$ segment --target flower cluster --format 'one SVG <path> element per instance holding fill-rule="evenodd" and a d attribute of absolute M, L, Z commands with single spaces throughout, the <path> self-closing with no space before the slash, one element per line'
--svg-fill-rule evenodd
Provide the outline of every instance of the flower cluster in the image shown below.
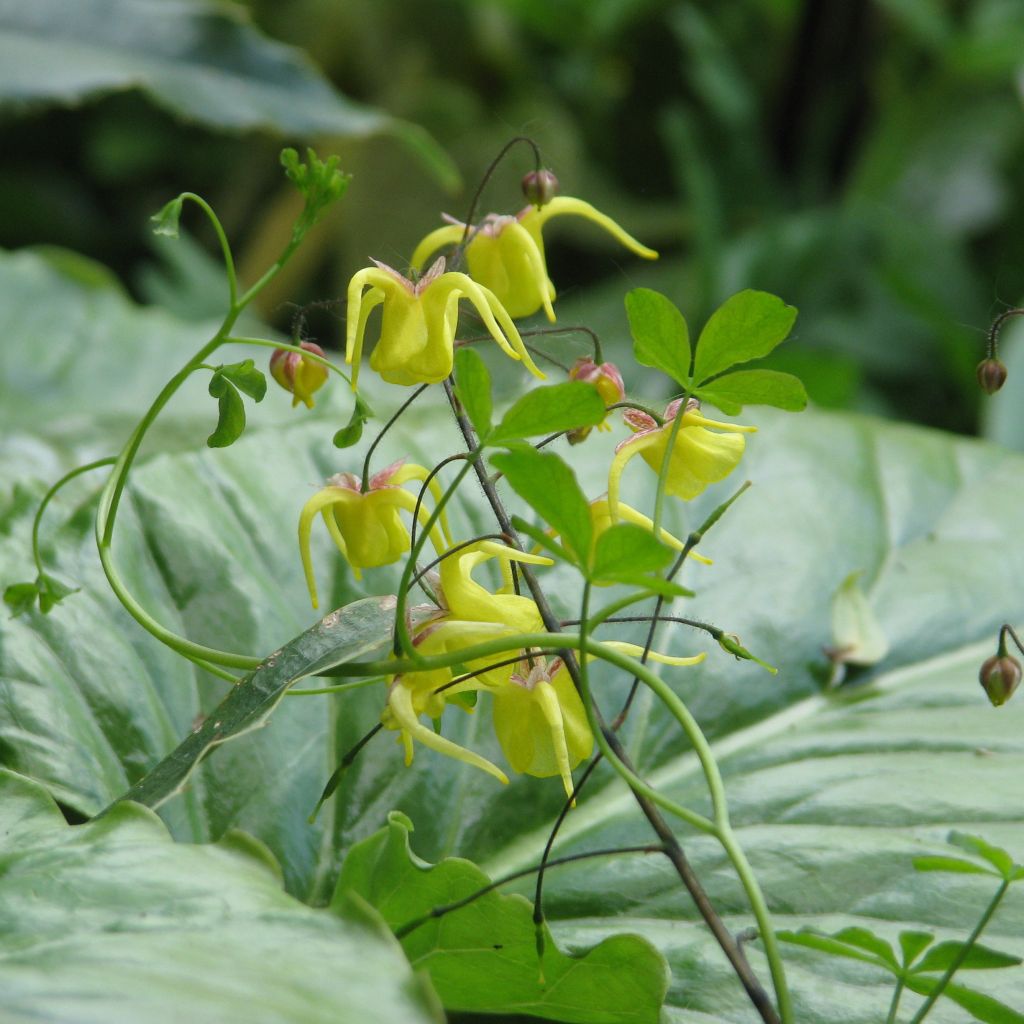
<path fill-rule="evenodd" d="M 489 696 L 495 736 L 511 770 L 539 777 L 559 776 L 567 794 L 573 794 L 572 771 L 593 751 L 594 739 L 583 700 L 564 661 L 530 645 L 528 635 L 545 632 L 542 614 L 534 600 L 518 592 L 516 565 L 551 565 L 551 558 L 487 539 L 452 542 L 437 481 L 425 467 L 402 459 L 365 479 L 351 472 L 340 472 L 306 502 L 299 521 L 300 552 L 313 607 L 318 601 L 311 549 L 312 525 L 318 514 L 357 579 L 362 571 L 395 563 L 410 554 L 411 536 L 402 513 L 418 520 L 436 550 L 437 569 L 417 574 L 432 603 L 407 614 L 408 641 L 417 658 L 447 662 L 447 667 L 404 670 L 389 677 L 381 724 L 396 733 L 410 764 L 417 744 L 461 761 L 508 782 L 504 769 L 442 734 L 442 719 L 449 706 L 474 713 L 480 696 Z M 542 310 L 553 321 L 555 292 L 547 270 L 541 229 L 554 216 L 574 214 L 594 222 L 638 256 L 651 259 L 657 256 L 585 201 L 553 197 L 554 179 L 537 177 L 526 190 L 533 204 L 514 215 L 490 214 L 473 226 L 453 221 L 428 235 L 414 251 L 410 278 L 379 262 L 354 274 L 348 288 L 346 355 L 355 388 L 373 313 L 380 307 L 379 330 L 369 358 L 370 367 L 387 382 L 403 386 L 444 381 L 452 373 L 461 303 L 466 300 L 498 348 L 537 377 L 542 377 L 514 321 Z M 609 467 L 607 494 L 590 503 L 592 559 L 600 536 L 620 521 L 655 532 L 652 520 L 619 499 L 623 470 L 637 454 L 658 474 L 667 461 L 666 492 L 688 500 L 733 471 L 743 453 L 746 428 L 704 419 L 696 402 L 672 402 L 661 421 L 626 402 L 626 388 L 618 367 L 596 355 L 575 360 L 567 376 L 594 388 L 606 407 L 627 406 L 623 419 L 634 434 L 619 445 Z M 274 377 L 308 405 L 321 368 L 294 355 L 275 364 Z M 491 590 L 473 576 L 485 562 L 496 566 L 501 585 Z M 508 640 L 508 648 L 488 658 L 462 656 L 473 647 Z M 693 665 L 705 656 L 670 657 L 647 650 L 650 659 L 673 665 Z M 685 544 L 660 527 L 657 539 L 678 552 Z M 591 427 L 567 431 L 570 443 L 584 441 Z M 632 654 L 644 653 L 630 644 L 610 642 L 615 649 Z M 419 482 L 419 496 L 402 486 Z"/>

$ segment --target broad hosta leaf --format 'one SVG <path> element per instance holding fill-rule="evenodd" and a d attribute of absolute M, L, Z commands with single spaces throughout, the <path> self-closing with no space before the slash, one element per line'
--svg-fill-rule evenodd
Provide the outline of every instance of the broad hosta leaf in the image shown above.
<path fill-rule="evenodd" d="M 72 105 L 112 92 L 141 89 L 156 103 L 181 117 L 227 131 L 270 130 L 289 135 L 361 136 L 388 129 L 406 137 L 446 180 L 453 174 L 449 160 L 424 133 L 349 100 L 335 90 L 301 52 L 265 37 L 250 24 L 244 6 L 197 0 L 150 3 L 137 0 L 94 0 L 70 5 L 59 0 L 41 0 L 28 4 L 7 1 L 0 5 L 0 104 L 12 107 L 45 103 Z"/>
<path fill-rule="evenodd" d="M 994 648 L 999 623 L 1024 621 L 1024 556 L 1017 539 L 1024 498 L 1024 461 L 998 448 L 873 421 L 806 413 L 792 418 L 759 413 L 741 471 L 756 484 L 700 544 L 714 566 L 687 565 L 682 580 L 700 595 L 672 610 L 716 623 L 781 671 L 775 678 L 682 626 L 662 626 L 656 644 L 670 654 L 710 652 L 704 666 L 663 672 L 716 743 L 736 825 L 781 929 L 866 927 L 893 944 L 902 930 L 933 931 L 937 942 L 962 941 L 1000 881 L 988 875 L 916 873 L 913 858 L 949 856 L 949 829 L 980 835 L 1021 861 L 1024 821 L 1017 782 L 1024 770 L 1024 701 L 992 709 L 976 685 L 977 667 Z M 263 729 L 212 752 L 161 815 L 178 837 L 203 841 L 238 825 L 263 838 L 280 858 L 290 891 L 324 901 L 330 894 L 344 850 L 381 827 L 396 807 L 416 822 L 417 851 L 434 861 L 452 853 L 474 859 L 492 878 L 534 864 L 564 796 L 556 779 L 516 778 L 505 788 L 465 766 L 420 749 L 410 769 L 387 731 L 368 744 L 313 828 L 305 820 L 342 753 L 379 721 L 384 689 L 376 686 L 339 696 L 286 698 Z M 226 685 L 199 674 L 151 641 L 110 599 L 95 560 L 89 523 L 91 478 L 82 478 L 57 499 L 43 530 L 49 568 L 81 590 L 49 614 L 0 615 L 0 760 L 44 782 L 61 801 L 84 814 L 100 810 L 163 759 L 224 696 Z M 263 656 L 312 624 L 292 537 L 300 507 L 327 474 L 358 469 L 363 449 L 338 453 L 329 438 L 349 414 L 347 403 L 329 423 L 299 416 L 288 429 L 260 430 L 257 421 L 232 449 L 162 455 L 140 467 L 129 489 L 115 546 L 118 563 L 138 598 L 163 621 L 196 640 Z M 559 868 L 545 885 L 554 935 L 564 949 L 588 948 L 611 933 L 636 932 L 658 945 L 673 967 L 667 1020 L 753 1021 L 750 1007 L 664 862 L 622 857 Z M 123 395 L 118 372 L 132 376 L 133 394 L 150 400 L 166 377 L 157 363 L 123 358 L 144 334 L 106 296 L 62 319 L 62 288 L 32 303 L 60 352 L 76 350 L 59 332 L 84 328 L 108 347 L 79 346 L 107 366 L 108 394 Z M 799 1019 L 828 1023 L 837 1003 L 850 1024 L 878 1024 L 889 999 L 874 967 L 788 950 Z M 43 474 L 62 460 L 45 441 L 21 438 L 0 446 L 0 562 L 6 583 L 33 578 L 27 537 Z M 831 596 L 850 573 L 862 569 L 861 587 L 892 645 L 886 658 L 830 697 L 815 695 L 828 664 Z M 623 735 L 642 773 L 676 798 L 707 809 L 698 769 L 673 723 L 641 692 Z M 629 796 L 601 769 L 566 822 L 556 853 L 635 842 L 648 834 Z M 374 464 L 456 450 L 458 438 L 429 403 L 390 432 Z M 750 924 L 740 892 L 715 843 L 684 837 L 687 849 L 734 932 Z M 499 760 L 485 697 L 473 715 L 451 708 L 443 728 L 452 739 Z M 609 439 L 596 435 L 569 455 L 587 499 L 605 490 Z M 6 380 L 26 379 L 41 349 L 15 344 L 36 324 L 8 289 L 9 313 L 21 330 L 3 347 Z M 985 932 L 986 945 L 1021 956 L 1021 895 L 1015 886 Z M 1008 1006 L 1024 1006 L 1022 970 L 972 974 L 971 986 Z M 686 506 L 673 502 L 665 526 L 682 537 L 732 490 L 728 482 Z M 373 571 L 356 587 L 342 567 L 331 592 L 335 606 L 394 586 L 389 570 Z M 542 571 L 560 615 L 577 615 L 575 569 Z M 651 474 L 637 459 L 624 476 L 630 504 L 650 512 Z M 628 684 L 593 666 L 595 690 L 613 715 Z M 455 512 L 456 537 L 494 530 L 484 515 Z M 318 573 L 340 564 L 325 535 L 316 534 Z M 929 1020 L 960 1024 L 964 1012 L 945 999 Z M 528 514 L 507 486 L 499 485 L 513 511 Z M 765 971 L 756 942 L 746 946 L 756 970 Z M 400 402 L 390 392 L 377 411 L 384 417 Z M 94 454 L 107 455 L 124 439 L 120 432 Z M 69 381 L 67 401 L 85 403 Z"/>
<path fill-rule="evenodd" d="M 426 968 L 445 1006 L 450 1009 L 527 1014 L 582 1024 L 640 1024 L 657 1022 L 667 982 L 665 961 L 649 943 L 633 935 L 618 935 L 570 957 L 561 952 L 547 935 L 542 965 L 538 959 L 531 904 L 521 897 L 490 893 L 440 919 L 427 921 L 403 937 L 403 946 L 413 966 Z M 396 931 L 428 914 L 434 907 L 460 901 L 491 883 L 472 862 L 452 857 L 432 866 L 416 858 L 408 846 L 412 824 L 404 815 L 394 814 L 386 828 L 355 846 L 346 858 L 332 905 L 345 901 L 353 891 L 368 901 Z"/>
<path fill-rule="evenodd" d="M 262 845 L 241 833 L 230 833 L 216 846 L 175 845 L 157 816 L 136 805 L 124 804 L 100 822 L 70 828 L 42 787 L 20 776 L 0 770 L 0 982 L 5 1020 L 170 1023 L 187 1019 L 242 1024 L 266 1018 L 268 1006 L 281 1024 L 439 1021 L 433 996 L 413 975 L 393 940 L 370 911 L 353 901 L 328 910 L 312 910 L 282 892 L 278 867 Z"/>

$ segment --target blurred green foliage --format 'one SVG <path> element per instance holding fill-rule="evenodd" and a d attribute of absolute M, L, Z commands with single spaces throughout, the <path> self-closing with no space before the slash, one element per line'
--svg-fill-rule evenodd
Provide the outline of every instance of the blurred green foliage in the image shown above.
<path fill-rule="evenodd" d="M 346 0 L 250 0 L 247 13 L 263 34 L 302 50 L 345 97 L 427 130 L 452 156 L 468 185 L 459 194 L 445 189 L 436 161 L 420 160 L 401 133 L 332 135 L 286 124 L 227 130 L 171 112 L 147 93 L 129 89 L 75 103 L 15 104 L 0 74 L 0 244 L 11 247 L 45 243 L 71 247 L 110 265 L 142 297 L 203 315 L 217 297 L 215 269 L 168 264 L 148 238 L 147 216 L 185 187 L 203 194 L 221 214 L 249 279 L 286 243 L 296 202 L 281 181 L 276 155 L 283 142 L 338 152 L 354 179 L 350 193 L 265 296 L 263 314 L 286 331 L 297 304 L 338 297 L 348 276 L 372 257 L 400 266 L 443 211 L 464 216 L 475 183 L 500 146 L 516 133 L 534 137 L 568 193 L 585 197 L 663 254 L 660 264 L 638 267 L 586 227 L 559 227 L 548 255 L 563 324 L 584 318 L 601 330 L 612 359 L 629 344 L 621 296 L 629 286 L 648 285 L 668 293 L 698 326 L 725 297 L 747 286 L 774 292 L 801 309 L 794 341 L 764 363 L 803 375 L 813 401 L 970 432 L 978 429 L 980 400 L 973 373 L 991 317 L 1024 295 L 1024 84 L 1024 5 L 1018 0 L 683 0 Z M 519 205 L 518 178 L 531 164 L 525 148 L 494 175 L 482 208 L 511 212 Z M 321 310 L 310 315 L 309 330 L 323 344 L 337 344 L 338 324 Z M 1018 373 L 995 402 L 1024 406 L 1013 385 Z M 205 249 L 215 252 L 204 224 L 191 223 Z M 1024 445 L 1005 429 L 999 439 Z"/>

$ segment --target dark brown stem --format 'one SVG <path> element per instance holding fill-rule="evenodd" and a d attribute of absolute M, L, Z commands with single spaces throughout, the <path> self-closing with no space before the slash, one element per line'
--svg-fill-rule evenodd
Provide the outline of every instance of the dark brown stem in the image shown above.
<path fill-rule="evenodd" d="M 998 345 L 998 338 L 1003 326 L 1007 320 L 1015 316 L 1024 315 L 1024 307 L 1018 307 L 1006 310 L 999 314 L 993 322 L 990 328 L 987 336 L 986 351 L 986 357 L 992 359 L 998 358 L 997 343 Z"/>
<path fill-rule="evenodd" d="M 633 790 L 633 794 L 641 810 L 665 848 L 665 854 L 673 866 L 765 1024 L 780 1024 L 778 1015 L 767 993 L 750 967 L 730 932 L 715 910 L 676 837 L 656 805 L 646 796 Z M 523 550 L 522 544 L 501 501 L 482 464 L 482 459 L 475 459 L 473 469 L 503 533 L 507 534 L 513 546 Z M 561 624 L 554 614 L 531 567 L 523 563 L 519 570 L 536 604 L 546 630 L 553 633 L 561 632 Z M 459 405 L 450 378 L 444 382 L 446 394 L 469 452 L 477 449 L 478 441 L 474 429 Z M 595 717 L 612 751 L 627 769 L 636 772 L 616 733 L 605 722 L 599 708 L 594 706 Z M 574 651 L 562 649 L 558 651 L 578 691 L 580 690 L 579 668 Z"/>

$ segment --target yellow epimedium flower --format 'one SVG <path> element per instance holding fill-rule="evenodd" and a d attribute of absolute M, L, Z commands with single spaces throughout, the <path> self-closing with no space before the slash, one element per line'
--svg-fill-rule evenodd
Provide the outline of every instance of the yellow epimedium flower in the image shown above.
<path fill-rule="evenodd" d="M 659 426 L 651 416 L 639 410 L 626 410 L 624 419 L 634 435 L 618 445 L 609 471 L 608 504 L 612 517 L 618 517 L 620 477 L 626 465 L 637 454 L 658 474 L 664 462 L 674 419 L 682 413 L 682 418 L 669 459 L 666 493 L 688 500 L 697 496 L 711 483 L 720 481 L 730 474 L 738 464 L 745 448 L 744 433 L 755 432 L 757 427 L 712 421 L 702 416 L 693 399 L 681 410 L 681 400 L 675 400 L 666 408 L 664 425 Z"/>
<path fill-rule="evenodd" d="M 608 496 L 604 495 L 590 503 L 591 518 L 593 525 L 593 536 L 595 545 L 599 536 L 618 521 L 624 521 L 642 527 L 653 534 L 654 523 L 651 519 L 634 508 L 619 501 L 616 507 L 616 515 L 613 515 Z M 662 527 L 657 538 L 664 544 L 676 551 L 683 551 L 685 543 Z M 708 565 L 713 564 L 712 560 L 692 550 L 688 556 L 698 562 Z"/>
<path fill-rule="evenodd" d="M 440 564 L 434 587 L 440 606 L 437 615 L 420 625 L 413 637 L 414 648 L 422 655 L 454 653 L 491 639 L 544 629 L 536 603 L 513 592 L 511 561 L 551 565 L 549 558 L 525 553 L 495 542 L 483 541 L 452 551 Z M 495 660 L 491 658 L 465 663 L 472 677 L 452 685 L 452 669 L 416 671 L 396 676 L 389 682 L 388 703 L 381 720 L 387 728 L 400 730 L 407 764 L 412 762 L 414 739 L 429 748 L 482 769 L 507 783 L 505 774 L 485 758 L 453 743 L 419 721 L 425 715 L 438 722 L 447 703 L 465 692 L 476 690 L 492 691 L 505 685 L 514 667 L 488 668 Z M 494 594 L 471 579 L 472 570 L 484 561 L 497 558 L 504 585 Z"/>
<path fill-rule="evenodd" d="M 513 771 L 538 777 L 560 776 L 568 797 L 573 793 L 572 769 L 592 754 L 594 740 L 582 701 L 560 657 L 549 662 L 539 655 L 531 665 L 524 661 L 520 671 L 511 673 L 507 684 L 493 694 L 493 719 L 497 738 Z"/>
<path fill-rule="evenodd" d="M 358 271 L 349 282 L 347 320 L 346 361 L 353 365 L 352 385 L 356 386 L 364 337 L 369 316 L 377 306 L 382 306 L 380 337 L 370 358 L 370 366 L 387 382 L 402 385 L 441 382 L 451 373 L 460 299 L 471 301 L 489 333 L 508 356 L 522 362 L 532 374 L 542 379 L 544 375 L 534 364 L 509 314 L 492 292 L 463 273 L 445 271 L 445 260 L 442 256 L 417 281 L 411 281 L 384 264 L 374 261 L 375 266 Z"/>
<path fill-rule="evenodd" d="M 548 664 L 542 656 L 535 656 L 532 664 L 524 660 L 519 671 L 511 673 L 505 685 L 493 691 L 495 731 L 503 751 L 514 771 L 538 777 L 560 776 L 567 796 L 572 796 L 574 787 L 571 771 L 592 753 L 594 741 L 582 700 L 563 661 L 557 657 Z M 674 666 L 688 666 L 704 661 L 705 653 L 686 657 L 673 657 L 652 651 L 647 654 L 650 660 Z M 612 641 L 608 646 L 622 653 L 637 656 L 642 655 L 642 648 L 632 644 Z"/>
<path fill-rule="evenodd" d="M 569 197 L 555 197 L 541 207 L 528 206 L 515 215 L 490 214 L 471 230 L 465 252 L 470 277 L 490 289 L 513 318 L 529 316 L 543 308 L 549 320 L 556 320 L 552 304 L 556 294 L 547 272 L 542 230 L 549 219 L 561 215 L 576 215 L 596 223 L 632 252 L 646 259 L 657 259 L 658 253 L 644 246 L 611 219 L 583 200 Z M 465 225 L 446 215 L 447 225 L 428 234 L 414 250 L 412 265 L 419 269 L 439 247 L 460 244 L 465 232 Z"/>
<path fill-rule="evenodd" d="M 298 532 L 301 557 L 313 608 L 318 608 L 318 598 L 310 547 L 312 523 L 317 514 L 321 513 L 328 530 L 340 551 L 352 567 L 356 579 L 361 579 L 361 569 L 392 564 L 411 548 L 409 532 L 399 515 L 400 510 L 414 512 L 417 498 L 401 486 L 406 482 L 425 480 L 429 474 L 424 467 L 399 460 L 371 477 L 365 493 L 360 478 L 353 473 L 340 473 L 329 478 L 327 485 L 306 503 L 301 513 Z M 447 520 L 442 511 L 439 529 L 436 523 L 429 534 L 438 553 L 446 548 L 441 536 L 448 538 Z M 421 503 L 418 515 L 424 528 L 430 511 Z M 436 503 L 441 497 L 440 486 L 432 479 L 430 488 Z"/>
<path fill-rule="evenodd" d="M 412 763 L 415 742 L 487 772 L 505 784 L 506 774 L 488 759 L 449 740 L 420 720 L 426 716 L 438 726 L 448 703 L 459 703 L 461 694 L 484 691 L 494 698 L 493 719 L 497 737 L 512 770 L 538 777 L 560 776 L 567 794 L 573 793 L 572 771 L 593 750 L 593 738 L 582 701 L 560 658 L 548 662 L 540 652 L 521 650 L 508 657 L 500 655 L 463 662 L 458 676 L 452 668 L 411 671 L 391 678 L 382 723 L 399 734 L 407 765 Z M 443 560 L 433 586 L 440 605 L 431 616 L 420 620 L 412 639 L 418 655 L 454 654 L 487 641 L 542 630 L 542 618 L 533 600 L 512 593 L 511 562 L 550 563 L 549 559 L 486 540 L 455 551 Z M 498 558 L 504 584 L 496 593 L 488 591 L 471 579 L 471 571 L 484 560 Z M 648 658 L 669 665 L 693 665 L 705 659 L 703 653 L 690 657 L 672 657 L 651 651 Z M 606 646 L 637 657 L 643 649 L 630 643 L 610 642 Z"/>

